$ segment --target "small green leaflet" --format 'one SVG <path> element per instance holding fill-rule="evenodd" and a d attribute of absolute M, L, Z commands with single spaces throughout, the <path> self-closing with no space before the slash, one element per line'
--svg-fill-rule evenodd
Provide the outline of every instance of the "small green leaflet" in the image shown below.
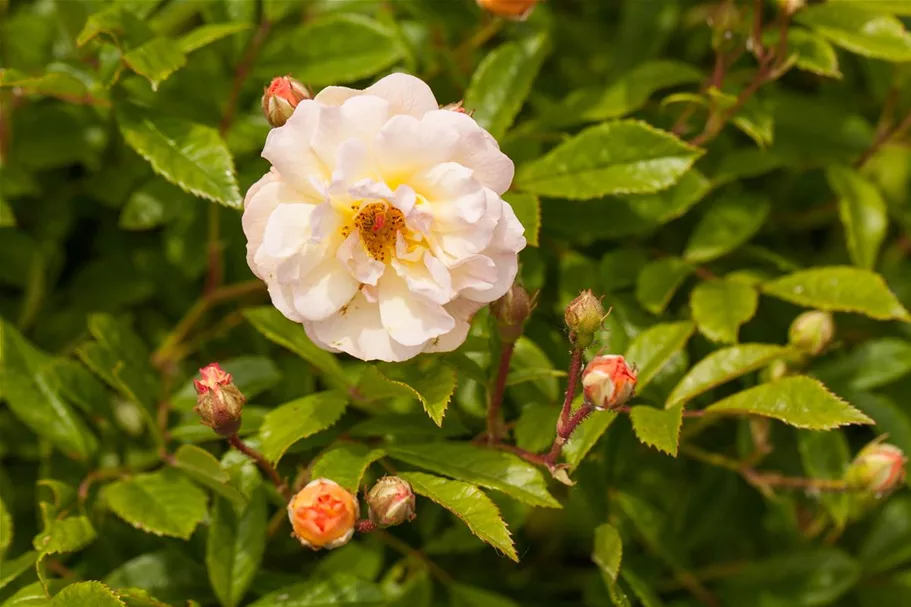
<path fill-rule="evenodd" d="M 715 342 L 732 343 L 737 342 L 740 326 L 751 319 L 755 315 L 758 305 L 759 294 L 753 286 L 735 280 L 717 279 L 700 283 L 692 291 L 690 297 L 690 306 L 693 319 L 702 334 Z"/>
<path fill-rule="evenodd" d="M 668 257 L 647 263 L 638 276 L 636 284 L 636 297 L 645 309 L 653 314 L 658 315 L 662 313 L 670 302 L 673 296 L 689 275 L 693 273 L 693 267 L 683 260 L 677 257 Z"/>
<path fill-rule="evenodd" d="M 357 493 L 363 476 L 370 464 L 384 456 L 385 452 L 381 449 L 373 449 L 358 443 L 342 443 L 322 453 L 312 465 L 310 476 L 314 478 L 329 478 L 353 493 Z"/>
<path fill-rule="evenodd" d="M 827 168 L 826 174 L 829 184 L 838 197 L 839 215 L 846 234 L 848 251 L 855 265 L 862 268 L 873 269 L 888 228 L 888 220 L 886 204 L 877 187 L 870 181 L 863 177 L 854 169 L 838 165 Z"/>
<path fill-rule="evenodd" d="M 123 60 L 133 71 L 149 80 L 153 91 L 157 91 L 160 83 L 166 79 L 174 72 L 186 64 L 186 57 L 175 42 L 167 38 L 159 36 L 154 38 L 138 47 L 131 50 L 123 55 Z"/>
<path fill-rule="evenodd" d="M 622 557 L 622 542 L 618 530 L 608 523 L 603 523 L 594 529 L 594 545 L 591 559 L 612 582 L 616 582 L 619 574 Z"/>
<path fill-rule="evenodd" d="M 247 501 L 244 497 L 235 487 L 230 484 L 230 476 L 222 467 L 218 460 L 211 454 L 203 449 L 194 445 L 185 444 L 178 448 L 174 456 L 174 465 L 194 480 L 207 487 L 229 500 L 238 507 L 244 507 Z"/>
<path fill-rule="evenodd" d="M 717 350 L 708 355 L 692 367 L 673 390 L 666 403 L 667 408 L 685 403 L 702 394 L 726 382 L 761 368 L 775 360 L 784 357 L 791 351 L 787 347 L 769 344 L 741 344 Z"/>
<path fill-rule="evenodd" d="M 137 475 L 128 480 L 117 481 L 103 488 L 102 495 L 114 512 L 133 526 L 156 535 L 189 539 L 197 525 L 206 517 L 207 495 L 189 480 L 175 470 L 164 469 L 158 472 Z"/>
<path fill-rule="evenodd" d="M 225 500 L 217 499 L 213 502 L 206 546 L 206 565 L 211 584 L 223 607 L 234 607 L 239 604 L 260 567 L 266 545 L 268 513 L 265 495 L 262 489 L 258 489 L 253 495 L 246 507 L 238 512 Z"/>
<path fill-rule="evenodd" d="M 762 284 L 760 288 L 763 293 L 795 304 L 827 311 L 855 312 L 880 320 L 896 320 L 911 321 L 911 316 L 889 289 L 882 277 L 872 271 L 848 266 L 828 266 L 798 271 Z"/>
<path fill-rule="evenodd" d="M 433 475 L 416 472 L 406 472 L 399 475 L 411 484 L 414 492 L 429 499 L 450 511 L 462 520 L 476 536 L 500 551 L 514 561 L 518 562 L 518 556 L 515 550 L 513 541 L 496 505 L 477 487 L 465 482 L 441 478 Z"/>
<path fill-rule="evenodd" d="M 625 355 L 627 361 L 638 366 L 637 390 L 644 388 L 658 373 L 667 362 L 678 352 L 683 349 L 693 332 L 694 326 L 693 322 L 684 321 L 680 322 L 654 325 L 639 334 L 630 345 Z"/>
<path fill-rule="evenodd" d="M 795 14 L 795 21 L 808 27 L 835 44 L 849 51 L 868 57 L 889 61 L 902 62 L 911 61 L 911 38 L 900 20 L 888 14 L 867 11 L 860 7 L 837 2 L 830 2 L 825 4 L 809 6 Z"/>
<path fill-rule="evenodd" d="M 337 422 L 345 411 L 348 400 L 343 393 L 336 391 L 328 391 L 309 395 L 284 404 L 270 411 L 266 416 L 260 429 L 259 436 L 262 446 L 262 453 L 270 462 L 277 463 L 287 449 L 296 442 L 328 428 Z"/>
<path fill-rule="evenodd" d="M 371 396 L 372 399 L 394 396 L 408 396 L 419 400 L 427 413 L 437 426 L 441 426 L 448 405 L 456 386 L 456 373 L 453 368 L 438 361 L 423 361 L 419 364 L 395 365 L 375 365 L 367 368 L 359 380 L 357 388 L 359 393 Z"/>
<path fill-rule="evenodd" d="M 94 581 L 72 583 L 54 596 L 50 603 L 50 607 L 125 607 L 124 603 L 116 596 L 112 590 L 100 582 Z"/>
<path fill-rule="evenodd" d="M 870 424 L 874 421 L 830 392 L 817 380 L 804 376 L 793 376 L 760 385 L 733 395 L 706 408 L 706 413 L 733 414 L 751 414 L 774 418 L 798 428 L 817 430 L 830 429 L 849 424 Z"/>
<path fill-rule="evenodd" d="M 633 407 L 630 413 L 630 417 L 635 433 L 641 442 L 676 457 L 678 448 L 680 430 L 682 423 L 682 416 L 683 404 L 666 409 L 659 409 L 644 405 Z"/>
<path fill-rule="evenodd" d="M 314 579 L 284 587 L 265 595 L 248 605 L 248 607 L 367 607 L 384 604 L 384 597 L 381 588 L 372 582 L 361 579 L 349 573 L 337 573 L 326 579 Z"/>
<path fill-rule="evenodd" d="M 179 41 L 179 47 L 183 53 L 190 53 L 209 44 L 221 39 L 246 30 L 250 29 L 250 25 L 246 23 L 229 23 L 206 24 L 195 29 L 182 37 Z"/>
<path fill-rule="evenodd" d="M 650 193 L 665 189 L 676 183 L 702 153 L 699 149 L 690 146 L 669 133 L 657 129 L 641 121 L 623 120 L 593 126 L 557 146 L 543 157 L 521 167 L 517 174 L 516 186 L 524 192 L 559 198 L 582 200 L 617 194 Z"/>
<path fill-rule="evenodd" d="M 752 195 L 728 195 L 715 202 L 705 214 L 694 229 L 684 252 L 684 259 L 690 262 L 701 263 L 711 261 L 734 250 L 748 241 L 761 227 L 767 218 L 770 207 L 769 201 L 763 197 Z"/>

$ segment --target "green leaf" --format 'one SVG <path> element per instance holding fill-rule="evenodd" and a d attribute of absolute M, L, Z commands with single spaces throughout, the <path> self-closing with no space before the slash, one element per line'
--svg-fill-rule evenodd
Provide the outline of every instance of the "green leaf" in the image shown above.
<path fill-rule="evenodd" d="M 829 3 L 821 5 L 810 6 L 794 15 L 797 22 L 808 27 L 840 47 L 863 56 L 897 62 L 911 61 L 911 38 L 900 20 L 887 14 L 872 12 L 851 5 L 836 3 Z"/>
<path fill-rule="evenodd" d="M 357 443 L 342 443 L 321 454 L 312 465 L 310 473 L 311 478 L 329 478 L 356 495 L 359 489 L 361 480 L 370 464 L 384 456 L 386 451 L 379 449 L 371 449 L 365 445 Z"/>
<path fill-rule="evenodd" d="M 302 327 L 286 318 L 277 310 L 270 305 L 256 308 L 248 308 L 243 311 L 245 318 L 261 333 L 268 339 L 295 353 L 332 379 L 338 387 L 347 386 L 352 383 L 339 364 L 337 359 L 330 353 L 315 346 L 307 337 Z"/>
<path fill-rule="evenodd" d="M 449 442 L 398 445 L 390 445 L 385 448 L 390 457 L 433 472 L 502 492 L 519 501 L 535 506 L 557 508 L 562 507 L 547 490 L 546 480 L 541 472 L 531 464 L 508 452 L 480 447 L 465 443 Z"/>
<path fill-rule="evenodd" d="M 174 453 L 174 465 L 194 480 L 218 493 L 229 500 L 238 507 L 243 507 L 246 503 L 244 496 L 234 487 L 230 483 L 230 476 L 215 457 L 207 451 L 194 445 L 183 445 Z"/>
<path fill-rule="evenodd" d="M 837 429 L 827 432 L 797 432 L 797 442 L 804 470 L 808 477 L 835 480 L 843 478 L 850 461 L 850 454 L 848 444 L 843 433 Z M 847 494 L 843 493 L 821 494 L 820 499 L 832 517 L 838 528 L 844 528 L 849 512 L 849 502 Z"/>
<path fill-rule="evenodd" d="M 892 383 L 911 373 L 911 342 L 903 339 L 887 337 L 865 342 L 856 348 L 838 364 L 839 379 L 847 378 L 851 387 L 860 390 L 872 390 Z"/>
<path fill-rule="evenodd" d="M 32 76 L 14 69 L 5 69 L 0 72 L 0 87 L 16 88 L 25 93 L 37 95 L 56 97 L 65 100 L 73 101 L 84 97 L 90 92 L 84 82 L 70 73 L 58 71 L 50 71 L 38 76 Z M 16 225 L 12 223 L 3 223 L 12 219 L 12 214 L 8 207 L 3 211 L 4 203 L 0 200 L 0 227 Z"/>
<path fill-rule="evenodd" d="M 1 605 L 4 607 L 50 607 L 52 601 L 48 596 L 48 590 L 39 582 L 35 582 L 19 589 Z M 53 585 L 59 587 L 60 581 L 56 580 L 50 580 L 49 585 Z"/>
<path fill-rule="evenodd" d="M 273 361 L 269 358 L 257 356 L 241 356 L 220 362 L 223 369 L 231 375 L 234 383 L 245 396 L 249 402 L 255 397 L 276 385 L 281 378 L 281 373 Z M 171 397 L 171 405 L 175 410 L 187 412 L 191 411 L 196 404 L 197 398 L 192 378 L 190 379 Z"/>
<path fill-rule="evenodd" d="M 730 195 L 719 199 L 706 213 L 699 222 L 691 235 L 683 257 L 690 262 L 702 263 L 710 261 L 729 253 L 748 241 L 758 232 L 768 215 L 770 207 L 769 201 L 764 196 L 748 195 Z"/>
<path fill-rule="evenodd" d="M 631 408 L 630 416 L 634 431 L 641 442 L 676 457 L 678 448 L 680 430 L 682 423 L 682 415 L 683 405 L 681 404 L 665 409 L 660 409 L 642 405 Z"/>
<path fill-rule="evenodd" d="M 869 270 L 844 266 L 827 266 L 798 271 L 765 283 L 761 287 L 762 293 L 802 306 L 811 307 L 827 311 L 855 312 L 880 320 L 896 320 L 911 321 L 911 317 L 879 275 Z"/>
<path fill-rule="evenodd" d="M 0 571 L 0 589 L 2 589 L 17 578 L 26 571 L 33 568 L 40 554 L 35 551 L 29 551 L 12 560 L 6 559 L 3 560 L 3 567 Z"/>
<path fill-rule="evenodd" d="M 861 546 L 859 556 L 866 573 L 873 574 L 885 572 L 911 560 L 911 500 L 905 495 L 890 500 L 883 506 Z"/>
<path fill-rule="evenodd" d="M 592 560 L 611 581 L 616 582 L 619 574 L 622 557 L 622 542 L 618 530 L 608 523 L 603 523 L 594 529 L 594 545 L 592 555 Z"/>
<path fill-rule="evenodd" d="M 0 228 L 13 227 L 17 225 L 15 217 L 8 202 L 0 194 Z M 537 239 L 537 228 L 535 234 L 535 239 Z M 538 219 L 541 212 L 538 212 Z M 537 247 L 537 244 L 533 245 Z"/>
<path fill-rule="evenodd" d="M 506 42 L 485 56 L 475 71 L 468 88 L 465 92 L 463 107 L 468 111 L 473 112 L 472 117 L 495 138 L 500 139 L 510 127 L 525 101 L 548 50 L 548 39 L 543 33 L 523 42 Z"/>
<path fill-rule="evenodd" d="M 838 197 L 839 214 L 846 233 L 848 250 L 854 264 L 862 268 L 871 269 L 875 266 L 877 257 L 888 228 L 888 222 L 886 204 L 876 186 L 853 169 L 842 166 L 830 166 L 826 173 L 829 184 Z"/>
<path fill-rule="evenodd" d="M 741 344 L 717 350 L 708 355 L 693 366 L 674 388 L 667 401 L 666 408 L 685 403 L 702 394 L 724 383 L 751 372 L 760 369 L 775 360 L 784 357 L 791 351 L 787 347 L 769 344 Z"/>
<path fill-rule="evenodd" d="M 149 162 L 156 172 L 189 193 L 218 202 L 232 208 L 239 208 L 242 202 L 235 174 L 233 160 L 225 142 L 214 128 L 170 116 L 161 116 L 128 104 L 120 104 L 117 109 L 118 126 L 126 142 L 138 153 Z"/>
<path fill-rule="evenodd" d="M 276 463 L 289 447 L 298 441 L 328 428 L 337 422 L 344 412 L 348 401 L 343 393 L 335 391 L 327 391 L 313 394 L 284 404 L 274 409 L 267 414 L 260 429 L 259 437 L 262 444 L 261 452 L 271 462 Z"/>
<path fill-rule="evenodd" d="M 655 325 L 638 334 L 627 350 L 625 357 L 629 362 L 638 366 L 637 389 L 640 390 L 646 386 L 675 354 L 684 348 L 694 330 L 693 322 L 685 322 L 668 323 Z"/>
<path fill-rule="evenodd" d="M 13 535 L 13 522 L 10 514 L 1 496 L 0 497 L 0 559 L 2 559 L 5 552 L 11 543 Z"/>
<path fill-rule="evenodd" d="M 138 529 L 161 536 L 172 536 L 186 540 L 191 536 L 195 528 L 206 516 L 206 494 L 182 475 L 173 470 L 165 469 L 157 472 L 137 475 L 128 480 L 117 481 L 104 488 L 103 495 L 111 509 L 119 516 Z"/>
<path fill-rule="evenodd" d="M 580 122 L 595 122 L 620 117 L 635 111 L 643 106 L 657 90 L 700 81 L 702 75 L 700 71 L 689 64 L 672 60 L 655 60 L 643 63 L 616 79 L 606 88 L 599 86 L 588 87 L 574 91 L 554 110 L 554 122 L 560 125 L 568 125 Z"/>
<path fill-rule="evenodd" d="M 766 383 L 730 396 L 706 408 L 705 412 L 732 414 L 752 414 L 776 419 L 799 428 L 818 430 L 830 429 L 849 424 L 862 424 L 873 423 L 871 419 L 827 390 L 820 381 L 804 376 L 792 376 L 770 383 Z"/>
<path fill-rule="evenodd" d="M 710 339 L 717 342 L 734 343 L 738 340 L 740 326 L 751 319 L 756 313 L 759 296 L 755 288 L 747 284 L 733 280 L 719 279 L 702 282 L 691 291 L 690 302 L 692 317 L 700 332 Z"/>
<path fill-rule="evenodd" d="M 325 580 L 313 579 L 281 588 L 262 597 L 252 603 L 248 607 L 363 607 L 384 604 L 382 590 L 376 585 L 347 573 L 345 574 L 336 574 Z"/>
<path fill-rule="evenodd" d="M 123 61 L 135 72 L 149 80 L 153 91 L 157 91 L 160 83 L 166 79 L 174 72 L 186 64 L 186 55 L 173 40 L 163 37 L 156 37 L 123 55 Z"/>
<path fill-rule="evenodd" d="M 249 29 L 250 25 L 246 23 L 232 23 L 227 23 L 207 24 L 196 28 L 187 34 L 181 37 L 178 43 L 179 48 L 183 53 L 188 54 L 196 50 L 221 39 Z"/>
<path fill-rule="evenodd" d="M 239 513 L 225 500 L 217 499 L 213 503 L 207 540 L 205 561 L 211 585 L 223 607 L 234 607 L 241 601 L 260 567 L 265 549 L 267 534 L 268 514 L 264 491 L 257 490 L 245 508 Z"/>
<path fill-rule="evenodd" d="M 448 587 L 451 599 L 448 607 L 520 607 L 520 604 L 501 594 L 477 587 L 459 583 L 455 583 Z"/>
<path fill-rule="evenodd" d="M 575 470 L 619 415 L 615 412 L 604 411 L 594 413 L 589 417 L 578 427 L 564 447 L 562 453 L 564 460 L 569 466 L 570 471 Z M 581 398 L 578 403 L 581 404 Z"/>
<path fill-rule="evenodd" d="M 647 263 L 640 273 L 636 282 L 636 297 L 645 309 L 653 314 L 658 315 L 662 313 L 670 302 L 673 296 L 693 270 L 692 266 L 681 259 L 676 257 L 668 257 Z"/>
<path fill-rule="evenodd" d="M 837 56 L 833 46 L 822 37 L 804 28 L 793 26 L 788 28 L 787 49 L 789 54 L 796 55 L 796 68 L 816 74 L 839 79 L 842 78 Z M 777 30 L 770 30 L 762 36 L 767 47 L 775 48 L 779 39 Z"/>
<path fill-rule="evenodd" d="M 280 73 L 292 73 L 301 81 L 313 85 L 338 84 L 362 79 L 388 68 L 402 57 L 402 48 L 394 38 L 394 33 L 375 20 L 357 14 L 340 14 L 312 21 L 282 37 L 276 37 L 266 45 L 258 63 L 257 73 L 268 79 Z"/>
<path fill-rule="evenodd" d="M 52 375 L 48 375 L 48 370 L 53 363 L 53 359 L 33 346 L 10 324 L 0 318 L 0 394 L 16 417 L 38 435 L 45 438 L 67 455 L 84 460 L 97 451 L 98 441 L 82 420 L 63 398 Z"/>
<path fill-rule="evenodd" d="M 135 588 L 117 588 L 116 593 L 117 597 L 125 603 L 126 607 L 171 607 L 171 606 L 151 596 L 146 590 Z M 192 604 L 192 601 L 188 601 L 188 607 Z"/>
<path fill-rule="evenodd" d="M 656 192 L 674 185 L 703 152 L 639 120 L 624 120 L 593 126 L 557 146 L 543 157 L 521 167 L 517 175 L 516 186 L 526 192 L 547 196 L 580 200 L 595 198 L 609 195 Z"/>
<path fill-rule="evenodd" d="M 134 46 L 140 44 L 152 36 L 151 31 L 145 23 L 129 12 L 118 6 L 113 6 L 94 13 L 89 16 L 76 40 L 77 46 L 82 46 L 101 34 L 109 35 L 118 46 Z"/>
<path fill-rule="evenodd" d="M 392 396 L 403 396 L 417 398 L 429 416 L 440 427 L 447 407 L 456 387 L 456 374 L 453 368 L 438 362 L 427 361 L 419 365 L 394 365 L 388 364 L 367 367 L 358 383 L 358 392 L 376 398 L 384 398 Z"/>
<path fill-rule="evenodd" d="M 409 482 L 416 494 L 426 497 L 454 514 L 468 526 L 472 533 L 504 554 L 514 561 L 519 561 L 508 529 L 496 505 L 478 487 L 465 482 L 450 480 L 427 474 L 416 472 L 403 472 L 398 475 Z"/>
<path fill-rule="evenodd" d="M 125 607 L 124 603 L 114 594 L 112 590 L 100 582 L 94 581 L 80 582 L 71 584 L 56 594 L 50 603 L 51 607 Z"/>
<path fill-rule="evenodd" d="M 120 227 L 129 230 L 147 230 L 167 224 L 179 217 L 188 204 L 193 204 L 192 198 L 176 186 L 163 179 L 155 178 L 131 193 L 121 211 L 119 222 Z"/>
<path fill-rule="evenodd" d="M 533 453 L 540 453 L 551 445 L 555 434 L 555 425 L 560 413 L 558 407 L 541 403 L 530 403 L 523 408 L 514 428 L 514 434 L 517 446 Z"/>
<path fill-rule="evenodd" d="M 508 192 L 503 199 L 511 205 L 518 219 L 525 229 L 525 235 L 528 245 L 535 247 L 539 246 L 539 236 L 541 224 L 541 219 L 540 200 L 536 195 L 513 192 Z"/>
<path fill-rule="evenodd" d="M 46 528 L 33 539 L 33 547 L 39 552 L 38 559 L 43 559 L 46 555 L 73 552 L 80 550 L 95 540 L 97 534 L 88 518 L 84 516 L 72 516 L 58 520 L 50 519 L 47 523 Z"/>

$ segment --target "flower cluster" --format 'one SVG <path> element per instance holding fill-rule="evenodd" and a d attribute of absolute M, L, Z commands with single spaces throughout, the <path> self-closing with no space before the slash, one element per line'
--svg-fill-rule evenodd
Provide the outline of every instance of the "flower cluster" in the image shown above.
<path fill-rule="evenodd" d="M 248 242 L 248 263 L 255 274 L 266 282 L 273 304 L 289 319 L 301 323 L 312 341 L 326 350 L 345 352 L 363 360 L 403 361 L 423 352 L 453 350 L 465 340 L 472 316 L 485 305 L 505 295 L 517 274 L 517 253 L 526 246 L 524 230 L 510 205 L 500 197 L 511 185 L 515 167 L 493 138 L 466 113 L 441 109 L 426 83 L 406 74 L 393 74 L 362 91 L 341 87 L 327 87 L 312 99 L 301 99 L 285 124 L 270 131 L 263 153 L 273 169 L 249 189 L 244 202 L 243 226 Z"/>

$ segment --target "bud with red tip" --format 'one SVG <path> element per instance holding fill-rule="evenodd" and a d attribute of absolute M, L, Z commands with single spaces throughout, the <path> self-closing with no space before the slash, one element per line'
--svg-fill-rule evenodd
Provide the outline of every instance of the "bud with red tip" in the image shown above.
<path fill-rule="evenodd" d="M 302 83 L 289 76 L 281 76 L 273 79 L 262 97 L 262 108 L 265 116 L 270 125 L 274 127 L 279 127 L 285 124 L 301 101 L 311 98 L 311 93 Z"/>
<path fill-rule="evenodd" d="M 493 14 L 498 16 L 516 20 L 525 20 L 537 4 L 538 0 L 477 0 L 477 4 L 483 9 Z"/>
<path fill-rule="evenodd" d="M 292 524 L 293 534 L 303 545 L 314 550 L 337 548 L 347 543 L 353 535 L 359 511 L 357 498 L 332 480 L 321 478 L 310 482 L 293 497 L 287 507 L 289 518 Z"/>
<path fill-rule="evenodd" d="M 584 290 L 566 307 L 564 319 L 570 332 L 570 339 L 575 348 L 586 348 L 594 341 L 594 333 L 601 328 L 603 321 L 606 316 L 604 309 L 599 299 L 594 296 L 591 290 Z"/>
<path fill-rule="evenodd" d="M 411 485 L 406 481 L 396 476 L 383 476 L 366 495 L 366 500 L 368 504 L 368 517 L 375 525 L 382 528 L 398 525 L 415 519 L 415 497 Z"/>
<path fill-rule="evenodd" d="M 831 313 L 815 310 L 802 313 L 793 321 L 789 329 L 789 342 L 794 346 L 807 354 L 814 356 L 821 354 L 829 345 L 832 341 L 835 331 L 834 321 Z"/>
<path fill-rule="evenodd" d="M 586 367 L 582 375 L 583 392 L 586 400 L 598 409 L 610 409 L 622 406 L 634 395 L 637 378 L 637 372 L 634 366 L 629 365 L 621 355 L 604 355 L 595 357 Z"/>
<path fill-rule="evenodd" d="M 210 427 L 221 436 L 233 436 L 240 427 L 243 408 L 246 398 L 234 384 L 231 374 L 223 370 L 217 362 L 200 369 L 200 379 L 193 382 L 197 395 L 197 404 L 194 410 L 200 417 L 202 423 Z"/>
<path fill-rule="evenodd" d="M 891 444 L 875 441 L 862 449 L 851 464 L 845 474 L 845 481 L 850 488 L 861 489 L 880 495 L 887 493 L 896 488 L 904 481 L 907 459 L 900 449 Z"/>
<path fill-rule="evenodd" d="M 522 286 L 514 283 L 504 296 L 490 304 L 491 313 L 497 321 L 498 328 L 501 340 L 506 343 L 514 343 L 522 334 L 525 323 L 530 316 L 534 306 L 533 300 Z"/>

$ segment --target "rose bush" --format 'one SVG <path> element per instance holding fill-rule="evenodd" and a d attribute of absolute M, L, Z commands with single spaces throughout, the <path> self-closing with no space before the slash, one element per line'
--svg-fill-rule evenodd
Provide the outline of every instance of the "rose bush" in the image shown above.
<path fill-rule="evenodd" d="M 911 498 L 906 474 L 911 443 L 911 205 L 911 10 L 905 0 L 141 0 L 0 0 L 0 607 L 512 607 L 516 606 L 905 607 L 911 603 Z"/>

